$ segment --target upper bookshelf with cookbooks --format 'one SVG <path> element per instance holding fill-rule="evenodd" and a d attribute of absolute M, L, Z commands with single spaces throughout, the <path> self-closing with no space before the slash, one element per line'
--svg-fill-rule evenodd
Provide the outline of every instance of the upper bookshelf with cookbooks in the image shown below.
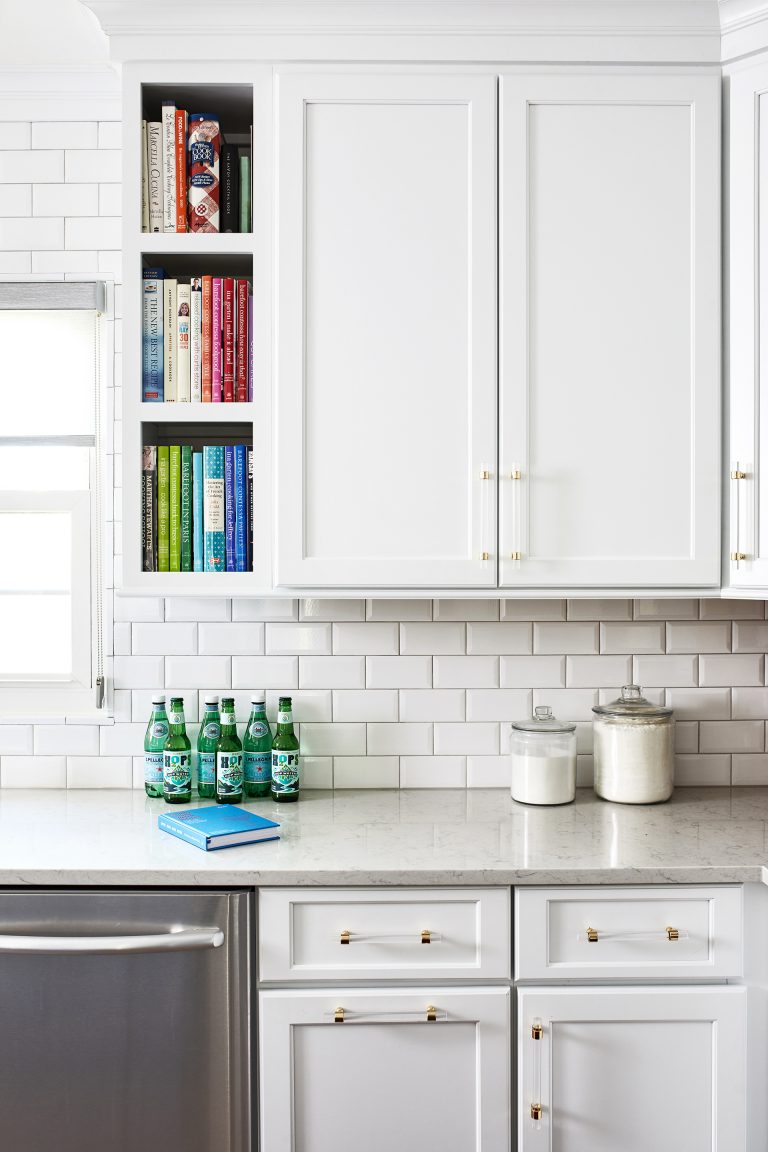
<path fill-rule="evenodd" d="M 246 84 L 148 84 L 141 85 L 141 231 L 148 236 L 162 234 L 166 245 L 170 235 L 184 236 L 200 251 L 217 251 L 215 237 L 230 235 L 229 251 L 236 251 L 236 236 L 252 233 L 253 87 Z M 145 245 L 147 251 L 154 251 L 154 244 Z M 173 242 L 187 248 L 185 241 Z"/>

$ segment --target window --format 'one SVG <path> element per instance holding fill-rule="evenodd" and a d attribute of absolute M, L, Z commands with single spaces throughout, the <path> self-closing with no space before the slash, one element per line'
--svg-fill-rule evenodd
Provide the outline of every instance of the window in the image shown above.
<path fill-rule="evenodd" d="M 0 712 L 85 711 L 101 705 L 103 696 L 101 469 L 100 418 L 105 371 L 105 285 L 96 282 L 0 283 L 0 636 Z"/>

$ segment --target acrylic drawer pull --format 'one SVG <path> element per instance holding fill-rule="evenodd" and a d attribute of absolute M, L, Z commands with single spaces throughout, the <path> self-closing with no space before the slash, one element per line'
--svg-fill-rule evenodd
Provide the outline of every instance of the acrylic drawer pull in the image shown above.
<path fill-rule="evenodd" d="M 608 942 L 633 942 L 676 941 L 689 939 L 689 933 L 667 925 L 663 930 L 655 931 L 621 932 L 603 932 L 591 927 L 587 928 L 584 933 L 578 933 L 576 938 L 579 943 L 585 942 L 594 943 L 599 941 Z"/>
<path fill-rule="evenodd" d="M 541 1098 L 541 1078 L 543 1026 L 541 1019 L 536 1018 L 532 1021 L 531 1030 L 531 1038 L 533 1042 L 532 1063 L 532 1093 L 533 1099 L 530 1105 L 530 1116 L 534 1129 L 540 1130 L 543 1109 Z"/>
<path fill-rule="evenodd" d="M 441 934 L 425 929 L 417 935 L 411 934 L 396 934 L 390 935 L 353 933 L 348 930 L 340 931 L 339 942 L 342 946 L 352 943 L 382 943 L 397 944 L 408 943 L 413 944 L 418 943 L 428 945 L 442 940 Z"/>
<path fill-rule="evenodd" d="M 424 1010 L 408 1010 L 388 1012 L 384 1011 L 364 1012 L 366 1011 L 352 1012 L 340 1006 L 331 1011 L 324 1014 L 326 1018 L 332 1018 L 335 1023 L 345 1023 L 357 1021 L 388 1020 L 395 1021 L 424 1020 L 428 1022 L 435 1022 L 448 1019 L 448 1014 L 429 1003 Z"/>

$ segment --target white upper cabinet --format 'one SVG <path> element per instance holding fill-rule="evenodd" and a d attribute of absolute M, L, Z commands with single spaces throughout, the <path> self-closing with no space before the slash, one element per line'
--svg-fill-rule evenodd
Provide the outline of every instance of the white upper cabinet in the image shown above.
<path fill-rule="evenodd" d="M 319 73 L 286 70 L 277 77 L 277 159 L 276 584 L 297 587 L 494 587 L 496 583 L 496 76 L 390 72 L 367 69 Z"/>
<path fill-rule="evenodd" d="M 724 583 L 730 596 L 754 591 L 763 598 L 768 592 L 768 408 L 759 402 L 763 383 L 768 380 L 768 169 L 768 62 L 739 69 L 729 78 L 728 249 L 728 405 L 729 421 L 726 512 L 728 521 Z"/>
<path fill-rule="evenodd" d="M 720 157 L 720 76 L 716 71 L 679 75 L 610 70 L 601 73 L 503 74 L 500 101 L 500 582 L 503 587 L 528 586 L 715 586 L 720 578 Z"/>

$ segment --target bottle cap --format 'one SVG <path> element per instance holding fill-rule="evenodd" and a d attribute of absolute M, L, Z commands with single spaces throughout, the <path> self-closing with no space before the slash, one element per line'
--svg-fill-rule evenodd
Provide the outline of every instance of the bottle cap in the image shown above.
<path fill-rule="evenodd" d="M 286 696 L 280 696 L 279 699 L 279 706 L 286 705 L 290 706 L 293 698 Z"/>
<path fill-rule="evenodd" d="M 171 696 L 171 704 L 175 711 L 176 710 L 183 709 L 183 697 L 175 697 Z"/>
<path fill-rule="evenodd" d="M 152 695 L 152 705 L 161 704 L 165 704 L 166 700 L 166 696 L 163 694 Z"/>
<path fill-rule="evenodd" d="M 204 702 L 206 706 L 218 706 L 219 700 L 218 695 L 206 695 L 204 698 Z"/>
<path fill-rule="evenodd" d="M 255 693 L 251 695 L 250 700 L 252 705 L 265 705 L 266 701 L 265 695 L 262 691 L 262 693 Z"/>

